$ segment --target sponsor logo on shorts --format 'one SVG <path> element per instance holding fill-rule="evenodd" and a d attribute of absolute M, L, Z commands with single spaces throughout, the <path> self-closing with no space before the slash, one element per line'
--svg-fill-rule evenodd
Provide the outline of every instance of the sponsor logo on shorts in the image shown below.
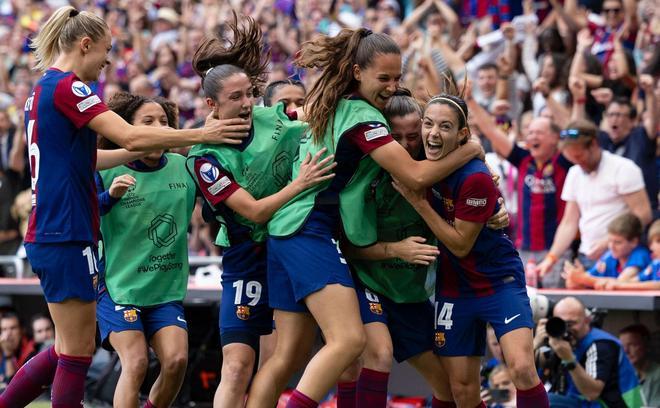
<path fill-rule="evenodd" d="M 485 198 L 469 198 L 466 200 L 466 204 L 470 206 L 477 207 L 485 207 L 487 203 L 487 199 Z"/>
<path fill-rule="evenodd" d="M 381 126 L 381 127 L 364 132 L 364 135 L 367 141 L 371 141 L 378 138 L 383 137 L 389 134 L 389 132 L 386 128 Z"/>
<path fill-rule="evenodd" d="M 137 319 L 137 310 L 135 309 L 130 309 L 128 310 L 124 310 L 123 314 L 124 320 L 131 323 L 136 321 Z"/>
<path fill-rule="evenodd" d="M 217 180 L 219 175 L 219 171 L 217 167 L 209 163 L 205 163 L 200 166 L 199 171 L 200 177 L 207 183 L 212 183 Z"/>
<path fill-rule="evenodd" d="M 250 308 L 249 306 L 237 305 L 236 308 L 236 315 L 239 319 L 244 320 L 248 320 L 250 317 Z"/>
<path fill-rule="evenodd" d="M 434 340 L 435 344 L 438 348 L 442 348 L 445 344 L 446 343 L 445 339 L 445 335 L 444 332 L 442 332 L 436 331 Z"/>
<path fill-rule="evenodd" d="M 223 176 L 222 178 L 208 188 L 209 193 L 213 195 L 217 195 L 219 192 L 223 190 L 231 184 L 231 180 L 226 176 Z"/>
<path fill-rule="evenodd" d="M 382 315 L 383 311 L 382 309 L 382 305 L 379 303 L 369 303 L 369 307 L 371 312 L 374 314 L 378 315 Z"/>
<path fill-rule="evenodd" d="M 85 84 L 83 82 L 79 81 L 74 81 L 71 87 L 73 94 L 79 97 L 86 97 L 91 95 L 92 93 L 91 89 Z"/>
<path fill-rule="evenodd" d="M 80 102 L 76 105 L 79 111 L 79 112 L 83 112 L 89 108 L 100 103 L 101 103 L 101 99 L 96 95 L 93 95 L 89 97 Z"/>

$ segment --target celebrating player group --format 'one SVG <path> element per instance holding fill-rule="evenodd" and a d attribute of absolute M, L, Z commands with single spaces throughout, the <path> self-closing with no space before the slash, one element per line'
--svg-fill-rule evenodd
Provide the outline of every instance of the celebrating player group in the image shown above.
<path fill-rule="evenodd" d="M 31 172 L 32 206 L 25 246 L 32 268 L 39 277 L 56 329 L 56 343 L 21 368 L 0 398 L 0 407 L 24 407 L 51 385 L 53 407 L 81 407 L 98 324 L 103 347 L 117 351 L 123 368 L 113 400 L 116 407 L 137 407 L 150 346 L 161 362 L 161 371 L 148 396 L 146 407 L 168 407 L 173 403 L 185 377 L 188 351 L 187 325 L 183 308 L 189 270 L 186 232 L 198 195 L 222 226 L 214 242 L 223 250 L 222 297 L 219 322 L 222 356 L 221 378 L 213 407 L 273 408 L 295 371 L 305 369 L 286 407 L 315 407 L 337 385 L 339 407 L 385 407 L 389 372 L 394 359 L 411 363 L 433 389 L 433 407 L 486 407 L 480 396 L 479 362 L 485 351 L 487 323 L 493 327 L 516 386 L 518 407 L 548 407 L 548 397 L 535 369 L 532 348 L 532 315 L 526 291 L 522 261 L 503 229 L 509 223 L 495 181 L 481 157 L 482 147 L 471 139 L 463 87 L 451 84 L 423 106 L 399 85 L 402 67 L 401 50 L 389 36 L 364 29 L 344 29 L 335 37 L 321 36 L 302 45 L 294 64 L 319 75 L 309 90 L 293 79 L 265 85 L 268 66 L 259 24 L 249 17 L 234 17 L 223 34 L 209 35 L 199 45 L 193 59 L 209 112 L 203 128 L 179 130 L 177 105 L 165 99 L 118 93 L 106 105 L 92 89 L 106 64 L 113 38 L 105 21 L 94 14 L 68 6 L 57 9 L 31 43 L 42 75 L 25 105 L 25 125 Z M 186 158 L 167 149 L 193 145 Z M 324 345 L 310 358 L 319 328 Z M 252 370 L 258 355 L 260 359 L 256 376 Z"/>

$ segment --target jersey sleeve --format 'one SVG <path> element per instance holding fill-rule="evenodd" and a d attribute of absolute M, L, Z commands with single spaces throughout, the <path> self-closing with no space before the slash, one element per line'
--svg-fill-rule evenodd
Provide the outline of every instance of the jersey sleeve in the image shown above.
<path fill-rule="evenodd" d="M 586 352 L 586 358 L 584 362 L 584 368 L 588 375 L 593 378 L 607 383 L 611 375 L 617 375 L 612 371 L 616 370 L 617 364 L 611 363 L 618 361 L 618 346 L 614 343 L 610 341 L 596 341 L 590 346 Z"/>
<path fill-rule="evenodd" d="M 530 152 L 527 150 L 522 148 L 514 143 L 513 147 L 509 155 L 506 159 L 512 164 L 517 167 L 520 165 L 523 159 L 530 155 Z"/>
<path fill-rule="evenodd" d="M 236 182 L 230 173 L 223 170 L 217 161 L 213 158 L 209 156 L 195 158 L 194 165 L 194 176 L 196 184 L 198 185 L 202 195 L 209 204 L 216 207 L 230 196 L 241 187 Z"/>
<path fill-rule="evenodd" d="M 641 247 L 637 247 L 631 253 L 625 267 L 637 267 L 640 271 L 644 269 L 651 261 L 650 256 L 648 252 L 645 248 Z"/>
<path fill-rule="evenodd" d="M 394 140 L 385 124 L 377 122 L 370 122 L 368 123 L 361 123 L 345 132 L 341 137 L 348 138 L 363 154 L 367 154 L 379 147 L 386 145 Z"/>
<path fill-rule="evenodd" d="M 54 96 L 54 104 L 55 108 L 72 122 L 76 128 L 80 129 L 85 126 L 96 116 L 107 111 L 108 107 L 103 102 L 98 95 L 93 92 L 88 85 L 82 82 L 74 75 L 70 75 L 60 80 L 56 86 Z"/>
<path fill-rule="evenodd" d="M 466 221 L 478 223 L 486 223 L 489 218 L 493 215 L 499 195 L 498 191 L 490 175 L 483 173 L 476 173 L 470 175 L 465 179 L 460 187 L 459 192 L 454 204 L 455 208 L 455 218 Z"/>

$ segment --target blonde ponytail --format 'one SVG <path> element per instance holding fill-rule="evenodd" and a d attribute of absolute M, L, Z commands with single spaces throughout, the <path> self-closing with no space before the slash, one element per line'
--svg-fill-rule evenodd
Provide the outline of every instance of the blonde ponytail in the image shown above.
<path fill-rule="evenodd" d="M 31 46 L 34 50 L 36 58 L 36 64 L 34 69 L 38 71 L 44 71 L 52 65 L 59 54 L 66 51 L 70 50 L 75 41 L 85 36 L 89 37 L 96 42 L 103 38 L 109 29 L 105 21 L 98 16 L 90 12 L 84 11 L 80 12 L 72 6 L 65 6 L 56 10 L 47 21 L 39 33 L 32 41 Z"/>

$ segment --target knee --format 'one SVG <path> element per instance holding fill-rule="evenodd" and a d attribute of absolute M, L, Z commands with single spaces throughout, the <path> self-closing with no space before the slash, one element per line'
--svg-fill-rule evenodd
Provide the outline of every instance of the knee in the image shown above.
<path fill-rule="evenodd" d="M 517 389 L 528 389 L 533 387 L 540 381 L 534 365 L 533 363 L 523 362 L 513 362 L 513 364 L 508 364 L 508 368 L 511 375 L 512 379 Z"/>
<path fill-rule="evenodd" d="M 126 356 L 121 362 L 122 369 L 122 373 L 131 377 L 140 379 L 144 377 L 146 373 L 148 366 L 148 359 L 146 355 L 136 353 L 131 355 Z"/>
<path fill-rule="evenodd" d="M 358 330 L 351 330 L 349 329 L 344 332 L 333 341 L 328 341 L 328 345 L 333 344 L 341 349 L 342 354 L 350 358 L 351 361 L 357 359 L 363 352 L 366 346 L 367 341 L 365 331 L 361 326 Z"/>
<path fill-rule="evenodd" d="M 458 405 L 465 405 L 465 402 L 469 400 L 475 396 L 473 395 L 479 395 L 479 384 L 477 381 L 475 385 L 475 383 L 466 379 L 453 378 L 450 383 L 451 393 Z"/>
<path fill-rule="evenodd" d="M 247 384 L 252 376 L 253 366 L 247 359 L 234 359 L 230 360 L 227 360 L 223 362 L 221 381 L 226 381 L 232 384 Z"/>
<path fill-rule="evenodd" d="M 177 353 L 176 355 L 170 356 L 162 361 L 161 362 L 161 371 L 165 374 L 169 376 L 175 376 L 185 371 L 188 361 L 186 353 Z"/>
<path fill-rule="evenodd" d="M 385 345 L 373 345 L 376 347 L 372 347 L 372 345 L 368 344 L 364 352 L 364 363 L 365 367 L 379 371 L 385 372 L 389 372 L 391 369 L 393 357 L 393 349 L 391 344 Z"/>

